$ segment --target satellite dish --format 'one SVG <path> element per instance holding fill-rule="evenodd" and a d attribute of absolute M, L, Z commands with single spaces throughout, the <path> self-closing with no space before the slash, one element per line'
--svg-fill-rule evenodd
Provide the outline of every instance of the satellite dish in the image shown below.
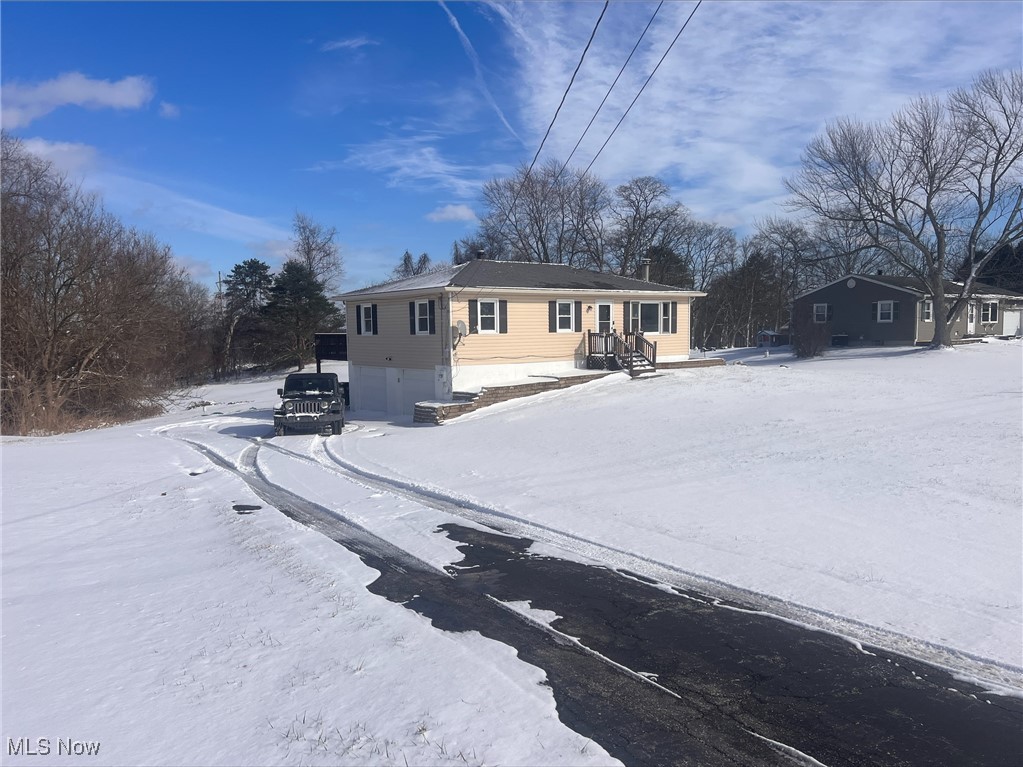
<path fill-rule="evenodd" d="M 457 348 L 460 341 L 466 334 L 466 324 L 460 320 L 452 327 L 453 341 L 453 348 Z"/>
<path fill-rule="evenodd" d="M 456 328 L 459 335 L 463 336 L 467 334 L 467 329 L 465 324 L 463 320 L 458 320 L 456 324 Z"/>

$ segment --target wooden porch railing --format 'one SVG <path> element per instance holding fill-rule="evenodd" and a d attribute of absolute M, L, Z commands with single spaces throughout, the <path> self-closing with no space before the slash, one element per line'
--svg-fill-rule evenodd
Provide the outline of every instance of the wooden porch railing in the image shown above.
<path fill-rule="evenodd" d="M 609 359 L 613 359 L 620 368 L 625 370 L 632 376 L 635 370 L 637 354 L 641 357 L 652 367 L 656 367 L 656 342 L 651 343 L 642 334 L 630 332 L 623 335 L 614 332 L 608 333 L 598 333 L 587 330 L 587 348 L 588 360 L 601 359 L 603 367 L 607 368 Z"/>

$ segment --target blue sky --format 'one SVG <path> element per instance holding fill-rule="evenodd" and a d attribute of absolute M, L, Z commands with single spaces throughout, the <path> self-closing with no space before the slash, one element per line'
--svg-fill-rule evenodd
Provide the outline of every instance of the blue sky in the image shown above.
<path fill-rule="evenodd" d="M 0 6 L 0 101 L 4 129 L 103 196 L 106 206 L 128 224 L 153 232 L 194 276 L 209 285 L 245 258 L 259 257 L 277 268 L 286 255 L 296 210 L 337 229 L 348 275 L 345 290 L 385 279 L 406 249 L 447 262 L 453 241 L 474 231 L 481 184 L 532 160 L 604 3 L 314 2 L 3 2 Z M 828 121 L 843 116 L 882 120 L 915 96 L 967 85 L 980 70 L 1023 65 L 1023 2 L 719 2 L 705 1 L 591 171 L 614 186 L 638 175 L 657 175 L 697 217 L 745 231 L 759 218 L 783 214 L 783 179 L 795 170 L 803 147 Z M 654 11 L 656 3 L 612 1 L 540 158 L 566 159 Z M 696 0 L 665 3 L 572 163 L 586 167 L 694 7 Z"/>

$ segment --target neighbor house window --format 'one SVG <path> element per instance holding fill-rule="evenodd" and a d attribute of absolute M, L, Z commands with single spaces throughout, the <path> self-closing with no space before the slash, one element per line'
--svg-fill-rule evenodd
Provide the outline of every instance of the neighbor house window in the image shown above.
<path fill-rule="evenodd" d="M 981 305 L 981 322 L 985 324 L 991 324 L 997 322 L 998 316 L 998 306 L 997 302 L 983 302 Z"/>
<path fill-rule="evenodd" d="M 933 301 L 928 299 L 923 301 L 921 307 L 921 320 L 925 322 L 931 322 L 933 319 Z"/>
<path fill-rule="evenodd" d="M 479 317 L 479 333 L 498 333 L 498 301 L 492 301 L 480 300 L 478 305 Z"/>
<path fill-rule="evenodd" d="M 878 312 L 877 321 L 880 323 L 891 323 L 893 320 L 893 311 L 894 301 L 878 301 Z"/>
<path fill-rule="evenodd" d="M 830 321 L 832 318 L 832 308 L 830 304 L 824 303 L 815 303 L 813 306 L 813 322 L 820 324 Z"/>

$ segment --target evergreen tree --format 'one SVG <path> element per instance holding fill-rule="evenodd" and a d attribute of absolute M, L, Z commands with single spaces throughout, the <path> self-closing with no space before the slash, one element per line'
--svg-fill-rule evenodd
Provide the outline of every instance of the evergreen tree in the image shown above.
<path fill-rule="evenodd" d="M 280 364 L 294 364 L 301 370 L 305 363 L 313 359 L 315 332 L 338 332 L 343 325 L 343 315 L 339 308 L 327 298 L 323 284 L 317 280 L 313 272 L 305 263 L 295 260 L 286 262 L 271 287 L 268 301 L 262 312 L 271 339 L 273 351 L 272 362 Z"/>
<path fill-rule="evenodd" d="M 393 270 L 392 275 L 394 279 L 404 279 L 423 274 L 431 271 L 432 267 L 430 256 L 424 252 L 416 260 L 412 255 L 410 251 L 406 250 L 399 265 Z"/>
<path fill-rule="evenodd" d="M 273 281 L 268 265 L 257 259 L 250 259 L 236 265 L 225 279 L 224 310 L 221 332 L 222 337 L 220 367 L 221 372 L 233 369 L 239 365 L 261 361 L 262 343 L 265 331 L 261 312 L 268 299 Z"/>

